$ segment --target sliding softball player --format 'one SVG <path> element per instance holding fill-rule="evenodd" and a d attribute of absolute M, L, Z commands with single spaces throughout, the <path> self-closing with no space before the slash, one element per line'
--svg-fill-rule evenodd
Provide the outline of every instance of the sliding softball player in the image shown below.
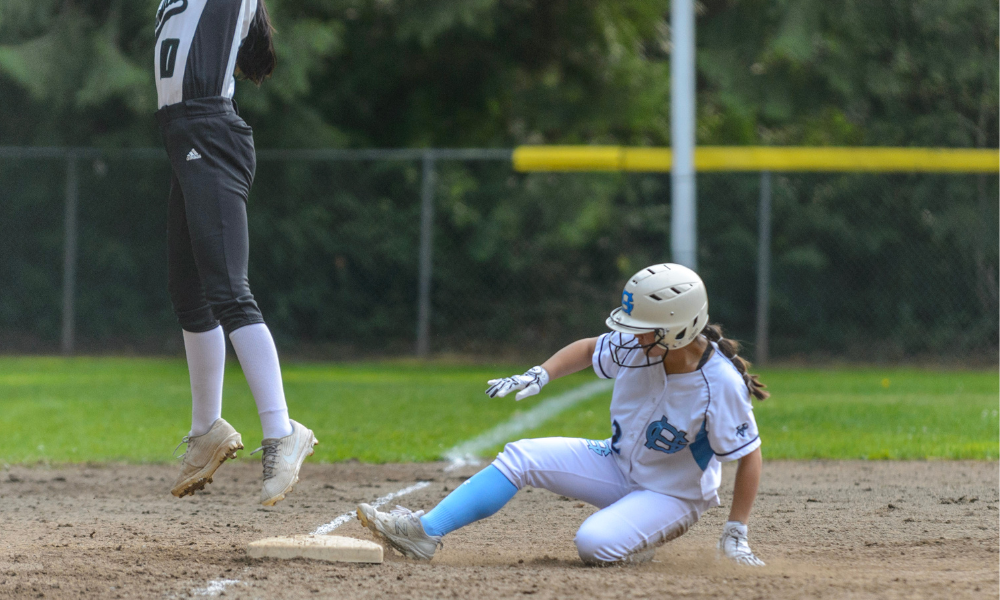
<path fill-rule="evenodd" d="M 171 491 L 180 498 L 206 486 L 219 466 L 243 447 L 240 434 L 220 416 L 227 335 L 235 350 L 256 403 L 263 428 L 263 484 L 260 503 L 270 506 L 283 499 L 297 482 L 301 464 L 317 442 L 312 431 L 289 419 L 277 352 L 269 330 L 250 291 L 247 274 L 249 250 L 246 204 L 255 173 L 255 153 L 251 127 L 236 114 L 234 71 L 259 85 L 275 68 L 271 26 L 264 0 L 161 0 L 156 18 L 154 66 L 159 108 L 156 115 L 172 168 L 168 213 L 168 286 L 175 313 L 182 328 L 192 391 L 192 427 L 181 443 L 187 444 L 181 473 Z"/>
<path fill-rule="evenodd" d="M 722 337 L 720 328 L 708 324 L 708 303 L 704 284 L 694 271 L 676 264 L 656 264 L 636 273 L 625 285 L 621 304 L 606 321 L 611 333 L 574 342 L 522 375 L 489 381 L 488 396 L 501 398 L 515 391 L 517 400 L 536 394 L 551 380 L 591 367 L 599 377 L 615 380 L 610 409 L 612 436 L 604 441 L 569 438 L 528 439 L 510 443 L 491 465 L 465 482 L 428 513 L 401 508 L 385 514 L 364 503 L 356 510 L 362 523 L 408 557 L 430 560 L 445 534 L 495 513 L 525 486 L 542 488 L 590 503 L 600 509 L 583 522 L 574 538 L 581 559 L 588 563 L 642 562 L 652 559 L 656 547 L 684 534 L 708 508 L 719 505 L 721 462 L 739 460 L 731 510 L 717 547 L 724 555 L 743 565 L 764 565 L 749 548 L 747 525 L 761 474 L 761 446 L 750 398 L 767 399 L 768 394 L 756 376 L 747 373 L 748 364 L 737 355 L 738 344 Z"/>

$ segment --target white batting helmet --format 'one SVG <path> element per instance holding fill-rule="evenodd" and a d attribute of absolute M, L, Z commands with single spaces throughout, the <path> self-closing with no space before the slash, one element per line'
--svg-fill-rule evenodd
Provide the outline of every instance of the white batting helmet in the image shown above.
<path fill-rule="evenodd" d="M 692 270 L 679 264 L 665 263 L 644 268 L 629 279 L 622 292 L 622 305 L 612 311 L 605 324 L 613 330 L 634 335 L 650 332 L 657 332 L 657 344 L 669 350 L 682 348 L 692 342 L 708 323 L 708 302 L 706 288 L 700 277 Z"/>

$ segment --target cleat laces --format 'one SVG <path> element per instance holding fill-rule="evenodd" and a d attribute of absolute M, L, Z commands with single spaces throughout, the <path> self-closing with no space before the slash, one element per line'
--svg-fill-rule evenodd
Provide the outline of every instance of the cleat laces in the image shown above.
<path fill-rule="evenodd" d="M 390 510 L 390 514 L 397 515 L 398 517 L 418 520 L 421 516 L 425 514 L 425 511 L 421 510 L 414 512 L 407 508 L 397 505 L 396 508 L 391 511 Z"/>
<path fill-rule="evenodd" d="M 277 440 L 272 443 L 266 443 L 249 454 L 252 456 L 257 453 L 263 451 L 262 461 L 263 471 L 263 480 L 268 480 L 275 476 L 275 472 L 278 458 L 278 442 Z"/>
<path fill-rule="evenodd" d="M 182 439 L 180 443 L 177 445 L 172 453 L 172 457 L 176 459 L 182 459 L 186 456 L 187 452 L 179 456 L 176 455 L 176 451 L 183 445 L 190 443 L 191 436 L 185 435 Z"/>

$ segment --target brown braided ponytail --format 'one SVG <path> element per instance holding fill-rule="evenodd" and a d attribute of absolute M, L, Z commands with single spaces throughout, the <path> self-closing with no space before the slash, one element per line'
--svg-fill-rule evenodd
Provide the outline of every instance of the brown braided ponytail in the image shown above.
<path fill-rule="evenodd" d="M 715 342 L 724 355 L 730 359 L 742 376 L 752 396 L 760 400 L 766 400 L 770 395 L 765 389 L 766 385 L 759 381 L 758 376 L 748 372 L 750 363 L 738 355 L 740 344 L 735 340 L 724 338 L 721 326 L 717 324 L 708 324 L 702 332 L 709 341 Z"/>

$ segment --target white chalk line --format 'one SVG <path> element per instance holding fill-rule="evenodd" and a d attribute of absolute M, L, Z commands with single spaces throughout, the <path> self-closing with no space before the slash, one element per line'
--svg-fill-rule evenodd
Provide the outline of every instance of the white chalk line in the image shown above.
<path fill-rule="evenodd" d="M 576 404 L 603 392 L 610 390 L 613 386 L 613 380 L 598 380 L 578 387 L 548 399 L 522 413 L 517 414 L 507 421 L 472 439 L 457 445 L 444 453 L 443 457 L 450 463 L 445 471 L 450 471 L 466 465 L 479 465 L 478 455 L 483 451 L 509 441 L 521 432 L 535 428 Z"/>
<path fill-rule="evenodd" d="M 426 487 L 430 485 L 430 481 L 420 481 L 415 484 L 397 491 L 378 498 L 371 504 L 374 508 L 378 508 L 395 499 Z M 340 516 L 328 523 L 317 528 L 311 535 L 325 535 L 336 529 L 356 516 L 356 511 L 351 511 Z"/>
<path fill-rule="evenodd" d="M 217 596 L 224 591 L 228 587 L 241 583 L 239 580 L 231 579 L 220 579 L 218 580 L 211 580 L 205 588 L 198 588 L 191 591 L 192 595 L 199 596 Z"/>

